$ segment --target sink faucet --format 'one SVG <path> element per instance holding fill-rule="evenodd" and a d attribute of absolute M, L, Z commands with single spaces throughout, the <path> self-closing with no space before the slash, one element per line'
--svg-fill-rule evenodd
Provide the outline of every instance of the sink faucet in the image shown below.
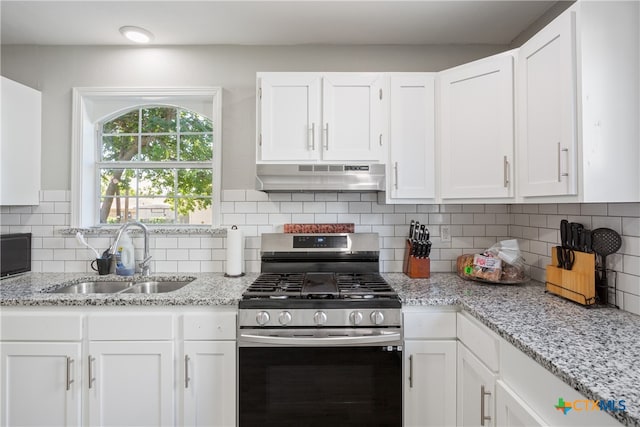
<path fill-rule="evenodd" d="M 114 254 L 117 247 L 119 241 L 122 235 L 129 227 L 133 226 L 137 226 L 141 228 L 144 234 L 144 253 L 142 262 L 138 264 L 141 269 L 142 276 L 150 276 L 150 263 L 151 257 L 149 253 L 149 234 L 147 226 L 140 222 L 136 221 L 132 221 L 124 224 L 118 231 L 115 240 L 108 250 L 110 254 Z"/>

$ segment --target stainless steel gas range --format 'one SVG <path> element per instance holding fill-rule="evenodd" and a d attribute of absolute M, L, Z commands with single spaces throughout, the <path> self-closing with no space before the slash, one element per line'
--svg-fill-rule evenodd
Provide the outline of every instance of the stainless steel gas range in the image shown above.
<path fill-rule="evenodd" d="M 402 425 L 402 341 L 401 304 L 397 294 L 379 273 L 379 239 L 377 233 L 327 234 L 274 234 L 262 235 L 261 274 L 245 292 L 239 304 L 238 344 L 239 348 L 239 426 L 286 426 L 313 425 L 385 426 Z"/>

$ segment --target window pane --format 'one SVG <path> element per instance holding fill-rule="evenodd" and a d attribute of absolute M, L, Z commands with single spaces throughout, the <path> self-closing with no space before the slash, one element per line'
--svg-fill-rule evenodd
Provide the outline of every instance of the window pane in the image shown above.
<path fill-rule="evenodd" d="M 184 196 L 211 196 L 212 192 L 212 184 L 213 174 L 211 169 L 180 169 L 178 172 L 178 194 Z"/>
<path fill-rule="evenodd" d="M 196 225 L 207 224 L 211 224 L 212 220 L 211 198 L 177 198 L 178 212 L 178 223 L 183 224 Z"/>
<path fill-rule="evenodd" d="M 100 223 L 106 224 L 123 223 L 136 219 L 136 199 L 132 197 L 103 197 L 101 200 L 101 204 Z"/>
<path fill-rule="evenodd" d="M 171 196 L 175 195 L 176 171 L 175 169 L 140 169 L 139 194 L 142 196 Z"/>
<path fill-rule="evenodd" d="M 142 136 L 141 156 L 140 160 L 145 161 L 156 161 L 177 160 L 177 137 L 174 135 L 160 135 L 158 136 Z"/>
<path fill-rule="evenodd" d="M 119 116 L 104 124 L 102 132 L 105 134 L 126 133 L 138 133 L 139 115 L 139 110 L 135 109 L 123 115 Z"/>
<path fill-rule="evenodd" d="M 174 199 L 172 198 L 167 199 L 163 197 L 157 197 L 155 198 L 140 198 L 139 201 L 138 215 L 139 221 L 148 224 L 175 224 L 175 212 Z"/>
<path fill-rule="evenodd" d="M 138 146 L 138 140 L 137 136 L 104 136 L 102 142 L 101 161 L 129 161 L 137 154 Z"/>
<path fill-rule="evenodd" d="M 180 132 L 212 132 L 213 130 L 212 121 L 205 117 L 194 112 L 185 110 L 180 110 Z"/>
<path fill-rule="evenodd" d="M 135 191 L 137 184 L 137 180 L 136 171 L 132 169 L 100 169 L 100 178 L 101 196 L 108 196 L 106 197 L 116 196 L 135 195 Z"/>
<path fill-rule="evenodd" d="M 157 107 L 151 107 L 142 109 L 142 127 L 141 132 L 146 133 L 164 133 L 171 132 L 175 133 L 177 131 L 176 118 L 177 108 Z"/>
<path fill-rule="evenodd" d="M 203 134 L 199 135 L 182 135 L 180 142 L 180 160 L 185 161 L 207 161 L 212 159 L 212 134 Z"/>

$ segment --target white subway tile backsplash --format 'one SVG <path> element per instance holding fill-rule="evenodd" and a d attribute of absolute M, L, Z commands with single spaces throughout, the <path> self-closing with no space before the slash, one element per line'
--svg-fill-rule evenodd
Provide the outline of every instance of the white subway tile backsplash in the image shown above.
<path fill-rule="evenodd" d="M 245 235 L 245 272 L 260 271 L 260 235 L 265 232 L 283 232 L 282 224 L 294 222 L 317 223 L 347 222 L 356 224 L 356 232 L 377 232 L 380 236 L 381 270 L 385 272 L 401 271 L 410 219 L 417 220 L 429 228 L 432 238 L 431 271 L 436 272 L 455 272 L 455 260 L 459 254 L 481 252 L 499 240 L 517 238 L 531 277 L 542 282 L 545 277 L 545 267 L 550 261 L 551 248 L 559 243 L 559 224 L 562 219 L 579 222 L 588 228 L 607 227 L 623 233 L 623 245 L 619 253 L 607 257 L 607 266 L 618 271 L 619 303 L 624 310 L 640 312 L 640 203 L 606 204 L 529 204 L 517 205 L 495 204 L 426 204 L 386 205 L 383 194 L 369 193 L 265 193 L 252 190 L 224 190 L 222 196 L 222 220 L 226 228 L 237 223 Z M 77 242 L 74 236 L 62 235 L 56 231 L 69 226 L 69 191 L 42 191 L 40 206 L 0 207 L 1 232 L 32 232 L 32 270 L 36 272 L 92 272 L 88 266 L 95 254 Z M 178 237 L 151 235 L 152 269 L 154 273 L 224 272 L 226 239 L 218 236 L 182 235 Z M 112 237 L 87 235 L 87 241 L 101 252 L 111 244 Z M 443 223 L 449 226 L 452 237 L 451 242 L 440 242 L 440 227 Z M 142 237 L 135 237 L 136 255 L 142 256 Z"/>

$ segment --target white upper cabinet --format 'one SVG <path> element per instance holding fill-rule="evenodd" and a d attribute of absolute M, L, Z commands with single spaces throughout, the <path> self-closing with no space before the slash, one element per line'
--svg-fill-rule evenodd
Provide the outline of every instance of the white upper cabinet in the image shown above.
<path fill-rule="evenodd" d="M 375 162 L 384 160 L 382 125 L 382 106 L 381 91 L 382 73 L 258 73 L 258 133 L 257 162 L 308 162 L 327 161 L 331 162 L 352 161 Z"/>
<path fill-rule="evenodd" d="M 389 80 L 389 127 L 389 142 L 388 146 L 389 158 L 387 170 L 387 203 L 402 203 L 433 202 L 436 196 L 435 187 L 435 73 L 391 73 Z"/>
<path fill-rule="evenodd" d="M 640 37 L 639 30 L 640 4 L 636 2 L 594 2 L 577 2 L 529 40 L 520 48 L 517 74 L 518 105 L 519 195 L 526 201 L 619 202 L 640 202 L 640 130 L 637 123 L 640 112 Z"/>
<path fill-rule="evenodd" d="M 512 179 L 513 174 L 514 130 L 514 93 L 513 86 L 514 74 L 513 53 L 507 52 L 443 71 L 438 74 L 439 86 L 439 130 L 441 165 L 441 195 L 443 199 L 470 199 L 511 198 L 514 193 Z"/>
<path fill-rule="evenodd" d="M 259 113 L 261 126 L 258 137 L 260 159 L 266 161 L 285 161 L 316 160 L 320 158 L 320 149 L 319 132 L 321 124 L 321 78 L 319 74 L 301 73 L 269 73 L 258 77 L 261 94 L 259 98 Z"/>
<path fill-rule="evenodd" d="M 565 12 L 535 35 L 519 49 L 519 73 L 518 77 L 519 103 L 520 190 L 522 196 L 568 195 L 577 193 L 576 103 L 575 46 L 575 16 L 573 12 Z"/>
<path fill-rule="evenodd" d="M 323 107 L 322 111 L 323 121 L 322 138 L 323 160 L 340 161 L 344 160 L 355 161 L 377 161 L 381 159 L 383 141 L 382 128 L 382 98 L 381 87 L 382 75 L 374 73 L 331 73 L 323 76 Z"/>
<path fill-rule="evenodd" d="M 41 187 L 41 92 L 1 76 L 0 85 L 1 103 L 0 170 L 0 205 L 39 205 L 39 191 Z"/>

